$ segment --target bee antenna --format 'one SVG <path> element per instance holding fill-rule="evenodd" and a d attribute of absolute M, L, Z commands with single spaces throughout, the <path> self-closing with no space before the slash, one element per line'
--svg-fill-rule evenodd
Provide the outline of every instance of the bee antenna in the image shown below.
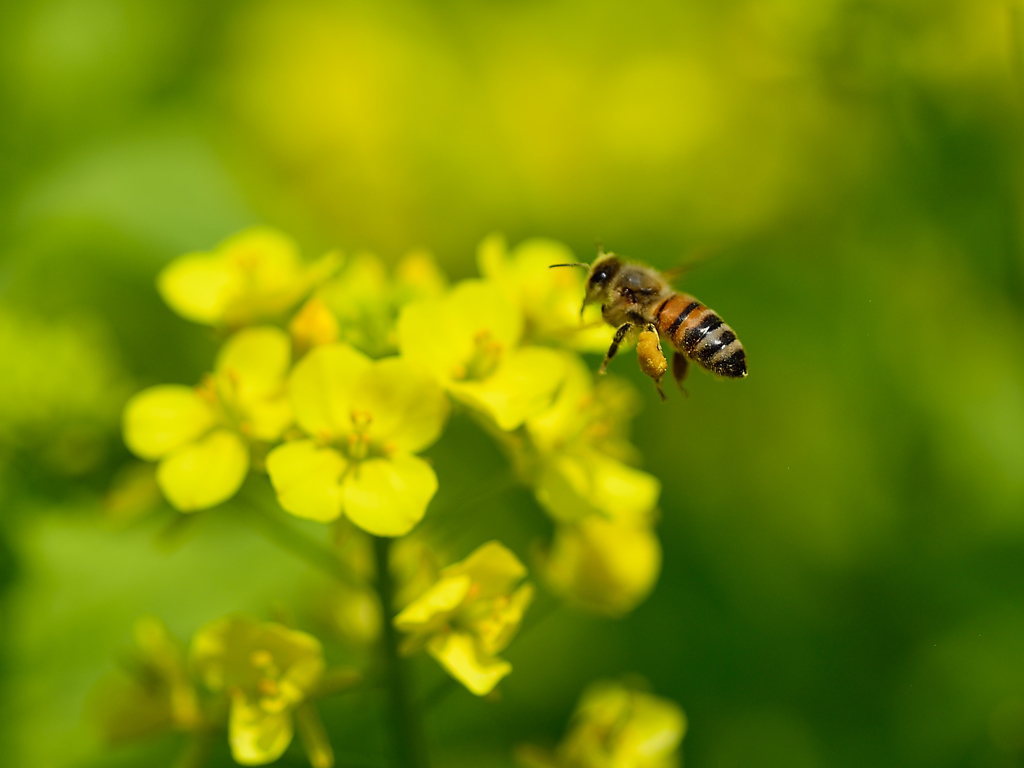
<path fill-rule="evenodd" d="M 586 269 L 590 269 L 590 265 L 585 263 L 565 263 L 559 264 L 550 265 L 549 268 L 564 267 L 581 267 Z"/>

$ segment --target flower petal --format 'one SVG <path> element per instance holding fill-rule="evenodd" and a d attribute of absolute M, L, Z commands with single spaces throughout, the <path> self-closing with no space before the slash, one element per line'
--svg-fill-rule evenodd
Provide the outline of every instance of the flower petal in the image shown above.
<path fill-rule="evenodd" d="M 284 382 L 291 362 L 291 345 L 289 336 L 282 330 L 272 327 L 259 327 L 239 331 L 224 345 L 218 357 L 216 368 L 216 378 L 218 394 L 229 410 L 239 420 L 239 429 L 252 438 L 269 441 L 278 439 L 292 421 L 292 413 Z"/>
<path fill-rule="evenodd" d="M 236 433 L 225 429 L 218 429 L 200 441 L 189 444 L 163 459 L 157 470 L 157 482 L 170 503 L 181 511 L 189 512 L 214 506 L 228 499 L 235 494 L 245 478 L 249 467 L 249 454 L 247 446 Z"/>
<path fill-rule="evenodd" d="M 445 621 L 461 604 L 471 589 L 472 581 L 468 575 L 461 575 L 441 579 L 424 593 L 403 609 L 393 620 L 396 628 L 404 632 L 421 631 L 429 631 L 441 622 Z"/>
<path fill-rule="evenodd" d="M 272 762 L 280 757 L 288 747 L 293 737 L 293 724 L 291 711 L 267 713 L 256 704 L 250 702 L 240 694 L 232 698 L 229 722 L 229 739 L 232 755 L 236 762 L 243 765 L 261 765 Z"/>
<path fill-rule="evenodd" d="M 228 238 L 217 247 L 215 253 L 234 268 L 241 278 L 246 279 L 248 292 L 261 293 L 277 291 L 295 279 L 301 264 L 296 243 L 281 231 L 268 227 L 253 227 Z"/>
<path fill-rule="evenodd" d="M 236 273 L 232 266 L 216 255 L 204 253 L 190 253 L 175 259 L 160 272 L 157 282 L 158 292 L 171 309 L 184 318 L 203 324 L 214 325 L 222 320 L 227 307 L 237 294 L 238 286 Z"/>
<path fill-rule="evenodd" d="M 193 441 L 210 429 L 215 422 L 216 414 L 211 404 L 197 394 L 193 388 L 177 385 L 162 385 L 143 390 L 131 398 L 125 407 L 123 427 L 125 441 L 130 450 L 142 458 L 150 460 L 158 459 Z"/>
<path fill-rule="evenodd" d="M 462 683 L 473 693 L 480 696 L 490 693 L 499 682 L 512 671 L 512 666 L 507 661 L 483 653 L 475 640 L 470 634 L 462 632 L 452 632 L 436 635 L 432 638 L 427 647 L 428 652 L 454 677 Z"/>
<path fill-rule="evenodd" d="M 282 388 L 291 363 L 291 345 L 289 335 L 277 327 L 264 326 L 241 330 L 232 336 L 220 350 L 215 368 L 221 395 L 245 402 L 275 394 Z"/>
<path fill-rule="evenodd" d="M 374 363 L 360 379 L 353 394 L 353 408 L 365 411 L 373 417 L 369 427 L 370 440 L 379 445 L 388 445 L 402 451 L 417 452 L 433 444 L 440 436 L 450 409 L 449 402 L 444 392 L 435 380 L 402 358 L 389 358 Z"/>
<path fill-rule="evenodd" d="M 416 302 L 403 308 L 398 320 L 398 340 L 402 355 L 417 368 L 428 372 L 443 383 L 465 377 L 482 340 L 493 346 L 499 356 L 514 348 L 522 333 L 522 315 L 501 287 L 489 281 L 469 280 L 460 283 L 447 295 L 441 298 Z"/>
<path fill-rule="evenodd" d="M 437 489 L 437 477 L 430 465 L 418 457 L 400 454 L 388 459 L 372 459 L 362 462 L 347 475 L 343 484 L 344 509 L 346 516 L 362 529 L 377 536 L 400 536 L 409 532 L 423 516 L 427 506 Z"/>
<path fill-rule="evenodd" d="M 276 448 L 267 456 L 266 467 L 281 506 L 293 515 L 322 522 L 329 522 L 339 517 L 342 509 L 342 493 L 340 479 L 347 465 L 346 461 L 336 450 L 318 447 L 313 441 L 304 440 L 284 444 Z"/>
<path fill-rule="evenodd" d="M 580 317 L 580 306 L 584 291 L 585 270 L 574 268 L 549 269 L 552 264 L 577 262 L 576 256 L 567 246 L 557 241 L 541 238 L 533 238 L 517 244 L 510 256 L 512 275 L 518 289 L 518 297 L 534 338 L 554 340 L 577 349 L 602 353 L 609 347 L 615 328 L 601 321 L 597 306 L 586 308 L 587 318 Z"/>
<path fill-rule="evenodd" d="M 524 584 L 506 599 L 495 600 L 495 610 L 474 625 L 481 649 L 490 654 L 495 654 L 507 647 L 521 625 L 525 613 L 532 602 L 535 590 L 532 584 Z"/>
<path fill-rule="evenodd" d="M 285 234 L 272 228 L 259 227 L 247 230 L 227 240 L 218 247 L 215 253 L 233 268 L 237 285 L 236 296 L 225 306 L 222 321 L 232 325 L 242 325 L 263 319 L 277 318 L 290 309 L 318 283 L 327 278 L 337 268 L 338 256 L 331 253 L 311 265 L 302 264 L 296 243 Z"/>
<path fill-rule="evenodd" d="M 513 351 L 492 375 L 481 381 L 459 382 L 449 386 L 453 397 L 489 416 L 500 429 L 508 431 L 520 426 L 526 419 L 542 411 L 550 405 L 564 377 L 564 359 L 560 352 L 546 348 L 532 347 Z"/>
<path fill-rule="evenodd" d="M 543 452 L 551 452 L 566 444 L 579 435 L 589 421 L 593 419 L 592 406 L 594 394 L 593 374 L 577 355 L 566 353 L 563 358 L 565 376 L 557 395 L 549 407 L 526 420 L 526 428 L 534 445 Z"/>
<path fill-rule="evenodd" d="M 352 397 L 359 381 L 372 364 L 369 359 L 349 346 L 341 344 L 332 344 L 315 348 L 297 364 L 289 380 L 289 387 L 296 421 L 306 433 L 319 439 L 348 434 L 352 428 Z"/>
<path fill-rule="evenodd" d="M 463 560 L 443 569 L 441 577 L 449 577 L 465 575 L 469 576 L 479 589 L 477 597 L 484 599 L 508 594 L 512 589 L 527 573 L 526 568 L 513 552 L 498 541 L 491 541 L 480 546 Z"/>
<path fill-rule="evenodd" d="M 660 482 L 656 477 L 595 451 L 589 459 L 593 478 L 593 500 L 599 508 L 611 517 L 623 520 L 647 521 L 659 498 L 661 489 Z"/>
<path fill-rule="evenodd" d="M 647 521 L 657 503 L 660 492 L 660 482 L 653 476 L 597 451 L 588 449 L 580 449 L 575 451 L 557 454 L 545 462 L 535 488 L 536 498 L 557 521 L 570 522 L 594 514 L 622 520 Z"/>

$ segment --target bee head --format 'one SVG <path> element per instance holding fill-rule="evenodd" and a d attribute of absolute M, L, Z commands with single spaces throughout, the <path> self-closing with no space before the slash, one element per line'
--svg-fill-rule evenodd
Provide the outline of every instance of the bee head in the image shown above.
<path fill-rule="evenodd" d="M 600 249 L 597 258 L 593 264 L 577 263 L 555 264 L 550 267 L 581 267 L 588 270 L 586 286 L 586 293 L 581 310 L 581 315 L 587 304 L 594 303 L 603 303 L 609 289 L 611 282 L 621 269 L 623 263 L 613 254 L 604 252 Z"/>
<path fill-rule="evenodd" d="M 606 291 L 612 280 L 618 273 L 622 266 L 621 261 L 613 254 L 607 254 L 601 253 L 590 268 L 587 279 L 587 303 L 599 301 Z"/>

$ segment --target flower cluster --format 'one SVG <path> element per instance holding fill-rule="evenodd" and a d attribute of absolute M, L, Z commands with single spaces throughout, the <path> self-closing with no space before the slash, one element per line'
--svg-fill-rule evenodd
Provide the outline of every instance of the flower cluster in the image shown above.
<path fill-rule="evenodd" d="M 244 507 L 261 488 L 272 490 L 281 511 L 333 527 L 327 559 L 347 573 L 331 602 L 329 624 L 345 639 L 365 643 L 379 638 L 408 654 L 423 650 L 478 697 L 489 694 L 513 669 L 500 655 L 514 638 L 535 595 L 522 560 L 502 543 L 490 540 L 456 563 L 440 569 L 424 535 L 416 546 L 390 549 L 387 540 L 408 535 L 423 522 L 441 481 L 427 453 L 442 438 L 452 411 L 474 420 L 494 439 L 553 524 L 552 540 L 535 548 L 537 569 L 553 593 L 586 610 L 618 617 L 633 609 L 654 587 L 662 554 L 654 529 L 660 484 L 640 468 L 627 432 L 638 405 L 633 390 L 618 379 L 596 378 L 579 353 L 604 351 L 612 333 L 594 314 L 579 316 L 583 287 L 578 270 L 549 270 L 551 264 L 575 261 L 572 252 L 557 242 L 535 238 L 509 250 L 499 236 L 488 237 L 477 250 L 481 277 L 450 285 L 427 252 L 411 252 L 390 273 L 378 258 L 362 253 L 345 262 L 333 253 L 307 265 L 288 236 L 262 228 L 240 233 L 209 253 L 188 254 L 168 264 L 157 281 L 163 298 L 184 318 L 213 328 L 223 342 L 210 371 L 197 385 L 156 384 L 131 397 L 123 414 L 124 440 L 137 457 L 156 463 L 156 484 L 174 509 L 190 513 L 229 502 Z M 319 639 L 283 626 L 230 616 L 202 628 L 192 641 L 187 663 L 165 630 L 147 629 L 139 647 L 156 685 L 122 688 L 115 711 L 137 706 L 146 728 L 201 729 L 223 715 L 236 761 L 258 765 L 280 757 L 297 729 L 315 766 L 331 764 L 330 747 L 308 702 L 323 685 L 324 657 Z M 629 762 L 630 750 L 649 751 L 647 731 L 658 721 L 662 742 L 674 748 L 683 729 L 668 709 L 642 694 L 597 689 L 584 699 L 573 734 L 548 765 L 657 767 L 668 762 Z M 590 757 L 592 742 L 610 751 L 605 762 Z M 375 552 L 372 566 L 355 550 Z M 244 501 L 232 501 L 248 481 Z"/>
<path fill-rule="evenodd" d="M 477 695 L 489 694 L 503 677 L 512 671 L 511 665 L 497 656 L 509 643 L 516 632 L 533 597 L 533 587 L 529 584 L 518 585 L 526 574 L 526 569 L 511 551 L 498 542 L 490 542 L 480 547 L 462 561 L 444 568 L 435 582 L 401 611 L 394 619 L 395 627 L 410 634 L 404 648 L 410 652 L 424 646 L 449 673 Z"/>
<path fill-rule="evenodd" d="M 556 523 L 555 539 L 543 560 L 543 570 L 551 588 L 584 608 L 614 616 L 625 614 L 645 598 L 654 585 L 660 569 L 661 548 L 652 526 L 661 486 L 656 478 L 632 466 L 634 449 L 625 437 L 627 419 L 636 411 L 635 392 L 614 378 L 596 381 L 581 361 L 574 359 L 567 363 L 567 376 L 555 402 L 526 423 L 530 448 L 520 451 L 522 470 L 533 482 L 537 499 Z"/>
<path fill-rule="evenodd" d="M 118 742 L 171 730 L 199 733 L 226 726 L 233 757 L 242 765 L 260 765 L 277 760 L 293 740 L 296 717 L 301 723 L 318 722 L 311 698 L 318 694 L 327 677 L 321 644 L 315 637 L 275 623 L 259 622 L 246 616 L 230 616 L 212 622 L 195 633 L 187 653 L 159 620 L 147 617 L 136 623 L 136 647 L 126 672 L 100 686 L 94 698 L 97 716 L 107 740 Z M 333 762 L 330 744 L 318 736 L 317 728 L 302 728 L 304 748 L 315 766 Z M 357 671 L 341 667 L 330 672 L 330 686 L 339 691 L 360 681 Z"/>
<path fill-rule="evenodd" d="M 294 733 L 293 714 L 307 699 L 324 673 L 325 665 L 320 641 L 310 635 L 271 623 L 260 623 L 246 617 L 231 617 L 215 621 L 200 630 L 192 641 L 190 659 L 198 677 L 209 691 L 225 694 L 229 699 L 229 739 L 236 762 L 248 765 L 262 764 L 277 759 L 291 742 Z"/>
<path fill-rule="evenodd" d="M 585 608 L 613 615 L 626 613 L 650 592 L 660 568 L 660 547 L 652 528 L 659 491 L 658 480 L 634 467 L 635 453 L 625 433 L 636 406 L 633 390 L 610 378 L 597 381 L 577 351 L 604 349 L 611 329 L 578 317 L 582 285 L 578 271 L 547 268 L 574 258 L 565 246 L 549 240 L 528 240 L 510 251 L 499 236 L 487 237 L 477 252 L 482 279 L 465 280 L 451 287 L 429 255 L 416 251 L 400 261 L 392 277 L 376 257 L 360 254 L 342 267 L 336 253 L 304 266 L 292 241 L 274 230 L 256 229 L 235 236 L 210 253 L 184 255 L 162 271 L 158 285 L 170 306 L 188 319 L 230 330 L 212 371 L 198 386 L 158 385 L 140 392 L 128 403 L 124 418 L 125 441 L 139 457 L 159 462 L 157 482 L 172 506 L 189 513 L 232 499 L 251 470 L 267 471 L 281 506 L 296 516 L 327 523 L 344 517 L 373 535 L 402 536 L 423 519 L 439 480 L 421 453 L 441 437 L 452 402 L 477 417 L 507 451 L 520 476 L 555 523 L 555 533 L 540 566 L 552 589 Z"/>

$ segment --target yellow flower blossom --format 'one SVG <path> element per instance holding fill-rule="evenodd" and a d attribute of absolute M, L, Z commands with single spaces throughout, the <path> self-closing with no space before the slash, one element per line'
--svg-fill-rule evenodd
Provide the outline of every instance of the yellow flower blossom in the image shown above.
<path fill-rule="evenodd" d="M 603 379 L 595 386 L 593 373 L 576 357 L 566 353 L 564 365 L 566 371 L 565 382 L 551 407 L 527 420 L 526 429 L 537 452 L 532 469 L 535 492 L 538 500 L 557 521 L 575 521 L 592 514 L 637 521 L 648 521 L 660 495 L 660 483 L 655 477 L 631 466 L 622 459 L 634 452 L 624 435 L 624 424 L 633 411 L 632 390 L 624 388 L 613 379 Z"/>
<path fill-rule="evenodd" d="M 283 444 L 267 455 L 267 469 L 282 507 L 297 516 L 328 523 L 343 514 L 364 531 L 380 536 L 401 536 L 418 523 L 437 489 L 437 477 L 428 463 L 413 454 L 430 446 L 440 436 L 450 408 L 442 390 L 430 378 L 400 357 L 373 361 L 345 344 L 318 346 L 297 364 L 288 382 L 296 421 L 310 438 Z"/>
<path fill-rule="evenodd" d="M 454 677 L 476 695 L 487 695 L 512 669 L 511 664 L 497 656 L 511 641 L 533 596 L 533 587 L 529 583 L 516 587 L 526 574 L 526 569 L 514 554 L 498 542 L 492 541 L 481 546 L 465 559 L 442 570 L 437 581 L 409 604 L 394 619 L 395 628 L 411 634 L 405 645 L 406 652 L 423 646 Z"/>
<path fill-rule="evenodd" d="M 468 280 L 457 285 L 451 292 L 440 298 L 413 303 L 404 308 L 398 320 L 398 340 L 402 355 L 418 368 L 428 372 L 457 400 L 485 414 L 502 430 L 514 429 L 549 405 L 562 380 L 564 358 L 554 350 L 538 347 L 519 347 L 524 328 L 522 313 L 501 287 L 490 281 Z"/>
<path fill-rule="evenodd" d="M 276 760 L 290 744 L 294 731 L 293 713 L 304 702 L 324 673 L 324 661 L 321 643 L 310 635 L 273 623 L 260 623 L 245 617 L 232 617 L 214 621 L 200 630 L 193 639 L 189 658 L 198 676 L 209 690 L 226 693 L 230 700 L 229 741 L 234 759 L 242 765 L 262 765 Z"/>
<path fill-rule="evenodd" d="M 581 308 L 586 271 L 576 268 L 551 269 L 551 265 L 578 262 L 577 258 L 567 246 L 557 241 L 543 238 L 533 238 L 520 243 L 509 253 L 505 240 L 501 235 L 493 234 L 483 240 L 478 247 L 477 260 L 481 275 L 500 285 L 521 310 L 525 319 L 525 335 L 529 340 L 560 344 L 581 351 L 604 353 L 610 343 L 615 330 L 603 322 L 597 305 L 589 306 L 581 317 Z"/>
<path fill-rule="evenodd" d="M 687 727 L 686 716 L 680 707 L 669 700 L 628 688 L 620 684 L 604 682 L 594 684 L 583 695 L 573 716 L 569 732 L 553 753 L 534 747 L 524 747 L 517 751 L 517 761 L 526 768 L 677 768 L 679 762 L 678 751 Z"/>
<path fill-rule="evenodd" d="M 294 242 L 284 234 L 271 228 L 258 227 L 247 230 L 224 241 L 212 252 L 189 253 L 174 259 L 158 276 L 158 288 L 166 303 L 183 318 L 206 325 L 235 327 L 278 318 L 286 313 L 336 270 L 340 257 L 332 253 L 311 264 L 303 264 Z"/>
<path fill-rule="evenodd" d="M 181 511 L 189 512 L 214 506 L 232 497 L 241 485 L 249 469 L 249 440 L 275 441 L 291 423 L 291 411 L 284 387 L 291 356 L 289 336 L 277 328 L 260 327 L 242 330 L 227 341 L 219 353 L 214 374 L 197 388 L 175 385 L 158 385 L 136 394 L 126 405 L 123 425 L 125 441 L 129 448 L 142 459 L 159 461 L 156 481 L 171 504 Z"/>
<path fill-rule="evenodd" d="M 647 524 L 628 521 L 609 520 L 596 515 L 591 515 L 575 523 L 559 525 L 551 549 L 543 561 L 542 570 L 552 590 L 586 610 L 617 617 L 629 612 L 645 599 L 656 582 L 661 566 L 661 548 L 657 537 Z"/>
<path fill-rule="evenodd" d="M 197 728 L 201 722 L 201 715 L 196 691 L 186 669 L 184 649 L 159 619 L 145 616 L 136 622 L 134 634 L 135 646 L 127 666 L 129 678 L 112 679 L 99 687 L 93 699 L 101 729 L 108 741 L 115 743 L 146 737 L 171 729 L 188 731 Z"/>

